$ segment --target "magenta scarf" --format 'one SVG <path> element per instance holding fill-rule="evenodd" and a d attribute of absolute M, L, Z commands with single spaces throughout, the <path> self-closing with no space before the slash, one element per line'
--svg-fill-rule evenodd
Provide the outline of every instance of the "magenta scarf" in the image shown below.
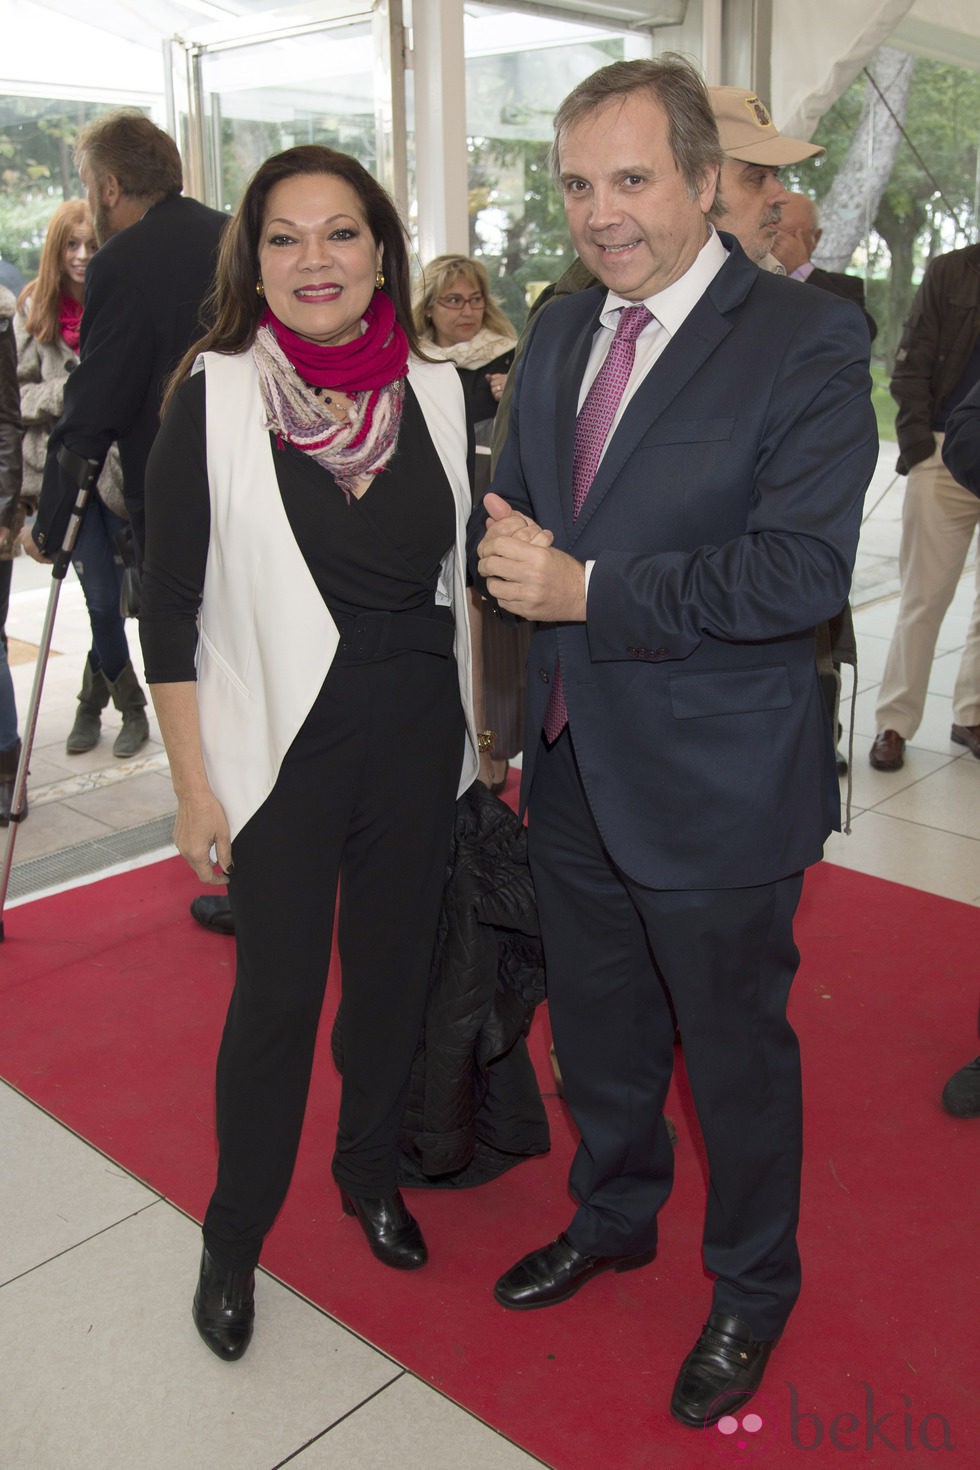
<path fill-rule="evenodd" d="M 404 331 L 396 320 L 394 307 L 389 297 L 377 289 L 364 315 L 365 331 L 351 342 L 338 346 L 317 344 L 302 337 L 283 324 L 267 306 L 259 325 L 271 328 L 283 353 L 303 380 L 315 387 L 334 388 L 349 394 L 383 387 L 406 374 L 409 346 Z"/>
<path fill-rule="evenodd" d="M 408 360 L 408 343 L 389 298 L 377 290 L 365 314 L 366 331 L 352 342 L 335 347 L 313 343 L 291 331 L 267 307 L 251 347 L 266 413 L 266 427 L 326 467 L 349 500 L 366 477 L 377 475 L 386 467 L 397 445 Z M 327 411 L 328 397 L 318 398 L 316 390 L 330 388 L 345 394 L 351 402 L 347 419 L 337 423 Z"/>
<path fill-rule="evenodd" d="M 79 350 L 80 324 L 82 313 L 82 303 L 78 302 L 67 293 L 62 293 L 59 305 L 59 329 L 61 337 L 69 348 L 77 354 Z"/>

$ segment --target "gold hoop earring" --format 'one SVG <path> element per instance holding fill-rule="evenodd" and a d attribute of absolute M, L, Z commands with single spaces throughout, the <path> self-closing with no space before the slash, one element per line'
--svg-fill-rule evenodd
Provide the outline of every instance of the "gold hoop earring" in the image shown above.
<path fill-rule="evenodd" d="M 260 298 L 264 298 L 265 295 L 264 286 L 260 279 L 256 284 L 256 293 Z"/>
<path fill-rule="evenodd" d="M 385 277 L 382 270 L 379 268 L 376 273 L 376 289 L 381 290 L 385 283 Z"/>

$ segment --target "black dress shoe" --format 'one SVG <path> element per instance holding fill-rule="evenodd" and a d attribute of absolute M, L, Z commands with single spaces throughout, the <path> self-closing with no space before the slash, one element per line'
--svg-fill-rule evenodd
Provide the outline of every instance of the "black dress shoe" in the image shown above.
<path fill-rule="evenodd" d="M 606 1270 L 622 1272 L 648 1265 L 655 1257 L 655 1250 L 628 1256 L 602 1257 L 581 1254 L 572 1246 L 563 1233 L 553 1242 L 526 1255 L 498 1280 L 494 1288 L 494 1296 L 500 1304 L 510 1309 L 523 1310 L 545 1307 L 567 1300 L 592 1278 Z"/>
<path fill-rule="evenodd" d="M 396 1269 L 407 1270 L 417 1269 L 425 1265 L 428 1259 L 428 1252 L 418 1223 L 408 1210 L 400 1193 L 382 1197 L 355 1197 L 341 1189 L 341 1202 L 344 1213 L 358 1218 L 373 1254 L 383 1263 Z"/>
<path fill-rule="evenodd" d="M 193 1318 L 199 1334 L 210 1349 L 226 1362 L 236 1360 L 244 1354 L 252 1336 L 254 1319 L 254 1271 L 223 1267 L 213 1259 L 205 1246 L 202 1255 L 199 1280 L 193 1303 Z"/>
<path fill-rule="evenodd" d="M 213 932 L 234 937 L 235 929 L 233 916 L 229 900 L 224 896 L 201 895 L 190 902 L 190 914 L 203 927 Z"/>
<path fill-rule="evenodd" d="M 671 1399 L 670 1410 L 674 1418 L 691 1427 L 706 1428 L 741 1408 L 759 1388 L 774 1341 L 756 1342 L 747 1325 L 738 1318 L 721 1313 L 712 1313 L 695 1346 L 682 1364 Z"/>
<path fill-rule="evenodd" d="M 941 1100 L 943 1108 L 951 1115 L 962 1118 L 973 1118 L 980 1117 L 980 1056 L 954 1073 L 944 1087 Z"/>

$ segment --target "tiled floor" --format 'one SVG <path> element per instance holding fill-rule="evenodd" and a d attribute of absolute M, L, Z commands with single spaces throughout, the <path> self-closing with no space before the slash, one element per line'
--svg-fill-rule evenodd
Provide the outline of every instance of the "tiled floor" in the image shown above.
<path fill-rule="evenodd" d="M 400 1470 L 456 1470 L 465 1463 L 496 1470 L 539 1463 L 277 1282 L 264 1284 L 262 1329 L 245 1359 L 232 1370 L 211 1357 L 198 1343 L 187 1312 L 188 1262 L 195 1258 L 197 1229 L 186 1217 L 5 1085 L 0 1084 L 0 1374 L 0 1465 L 9 1470 L 128 1470 L 132 1466 L 211 1470 L 220 1465 L 269 1470 L 288 1461 L 302 1467 L 399 1465 Z M 867 764 L 876 690 L 896 609 L 896 564 L 903 483 L 892 476 L 893 446 L 885 446 L 869 499 L 854 593 L 859 650 L 851 836 L 832 836 L 826 852 L 831 862 L 980 906 L 980 762 L 949 741 L 951 690 L 973 600 L 973 568 L 965 575 L 942 630 L 925 719 L 899 774 L 876 773 Z M 68 758 L 63 749 L 88 640 L 80 592 L 70 579 L 63 590 L 32 760 L 30 819 L 18 831 L 8 909 L 93 871 L 153 858 L 163 844 L 173 803 L 158 735 L 135 760 L 122 764 L 110 754 L 116 715 L 107 717 L 108 735 L 91 755 Z M 48 596 L 49 574 L 19 560 L 7 632 L 28 647 L 14 673 L 20 709 L 26 711 L 33 674 L 30 649 L 38 640 Z M 975 1016 L 963 1015 L 963 1062 L 976 1054 Z M 145 1303 L 150 1332 L 133 1316 L 133 1301 Z"/>

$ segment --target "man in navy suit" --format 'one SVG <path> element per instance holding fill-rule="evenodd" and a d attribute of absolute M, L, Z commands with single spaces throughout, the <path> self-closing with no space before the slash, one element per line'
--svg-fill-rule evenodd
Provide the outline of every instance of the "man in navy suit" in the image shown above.
<path fill-rule="evenodd" d="M 762 271 L 709 222 L 721 157 L 716 124 L 701 78 L 679 57 L 606 66 L 571 92 L 556 117 L 553 159 L 577 255 L 602 284 L 555 301 L 535 319 L 516 378 L 509 433 L 490 492 L 470 523 L 471 552 L 479 584 L 504 612 L 537 622 L 529 656 L 522 802 L 529 807 L 529 848 L 544 938 L 551 1019 L 567 1098 L 582 1138 L 569 1177 L 577 1212 L 558 1239 L 529 1253 L 496 1283 L 497 1301 L 517 1310 L 561 1303 L 601 1271 L 646 1265 L 657 1246 L 657 1216 L 671 1189 L 672 1155 L 662 1112 L 672 1069 L 676 1017 L 711 1170 L 703 1249 L 715 1282 L 711 1316 L 678 1375 L 670 1409 L 681 1422 L 703 1428 L 751 1398 L 797 1296 L 801 1110 L 798 1046 L 785 1009 L 798 958 L 792 927 L 804 872 L 840 819 L 833 736 L 814 664 L 814 625 L 835 613 L 847 597 L 865 490 L 877 460 L 865 328 L 848 306 Z M 636 337 L 632 368 L 610 427 L 598 428 L 610 360 L 621 366 L 620 319 L 642 302 L 652 315 Z M 588 443 L 605 433 L 602 456 L 582 504 L 579 486 Z"/>

